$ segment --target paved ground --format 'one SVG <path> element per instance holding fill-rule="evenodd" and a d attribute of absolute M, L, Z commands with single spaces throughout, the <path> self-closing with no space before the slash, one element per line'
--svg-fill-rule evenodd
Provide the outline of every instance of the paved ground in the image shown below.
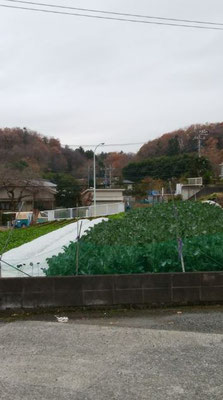
<path fill-rule="evenodd" d="M 141 399 L 152 400 L 198 400 L 223 400 L 223 306 L 215 308 L 203 308 L 145 311 L 108 311 L 90 314 L 69 313 L 69 321 L 66 325 L 58 323 L 52 314 L 27 315 L 22 318 L 13 314 L 12 318 L 19 318 L 12 323 L 5 322 L 5 318 L 0 319 L 0 400 L 69 400 L 110 400 L 114 399 L 131 400 Z"/>

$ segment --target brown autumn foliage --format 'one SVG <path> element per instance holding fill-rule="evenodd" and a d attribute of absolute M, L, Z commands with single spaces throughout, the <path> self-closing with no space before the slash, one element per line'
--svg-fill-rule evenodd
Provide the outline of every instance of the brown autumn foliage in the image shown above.
<path fill-rule="evenodd" d="M 201 154 L 209 159 L 215 171 L 219 171 L 219 165 L 223 160 L 223 122 L 219 123 L 213 123 L 201 125 L 192 125 L 188 128 L 182 129 L 167 133 L 156 139 L 148 142 L 142 146 L 136 156 L 135 161 L 141 161 L 147 158 L 159 157 L 166 155 L 176 155 L 182 153 L 194 153 L 198 151 L 198 142 L 196 138 L 200 130 L 206 130 L 207 134 L 202 141 Z"/>
<path fill-rule="evenodd" d="M 30 168 L 34 173 L 40 176 L 49 173 L 63 173 L 72 175 L 76 178 L 83 178 L 87 181 L 89 177 L 92 179 L 93 151 L 85 151 L 81 148 L 77 149 L 72 149 L 67 146 L 63 147 L 58 139 L 44 136 L 34 131 L 23 128 L 5 128 L 0 130 L 0 167 L 11 167 L 21 171 L 26 167 Z M 141 161 L 148 158 L 158 157 L 166 155 L 175 155 L 183 153 L 193 153 L 197 152 L 197 142 L 196 137 L 199 131 L 203 129 L 207 130 L 208 134 L 202 142 L 202 155 L 207 157 L 211 162 L 216 173 L 219 173 L 219 165 L 223 160 L 223 122 L 201 125 L 192 125 L 188 128 L 182 129 L 167 133 L 156 139 L 144 144 L 136 155 L 118 152 L 103 153 L 97 156 L 97 166 L 102 170 L 106 168 L 111 171 L 113 177 L 116 176 L 121 177 L 123 168 L 129 163 L 133 161 Z M 104 175 L 103 170 L 100 174 Z"/>
<path fill-rule="evenodd" d="M 54 138 L 49 138 L 41 135 L 34 131 L 18 128 L 7 128 L 3 129 L 0 129 L 0 166 L 10 166 L 21 171 L 25 167 L 29 166 L 33 170 L 39 173 L 48 173 L 46 172 L 62 173 L 66 172 L 78 176 L 78 171 L 85 163 L 86 159 L 79 149 L 73 150 L 66 146 L 62 147 L 59 140 Z"/>
<path fill-rule="evenodd" d="M 107 154 L 104 163 L 106 168 L 112 168 L 113 175 L 116 176 L 121 176 L 122 174 L 122 170 L 133 158 L 133 154 L 129 153 L 128 154 L 121 152 L 111 152 Z"/>

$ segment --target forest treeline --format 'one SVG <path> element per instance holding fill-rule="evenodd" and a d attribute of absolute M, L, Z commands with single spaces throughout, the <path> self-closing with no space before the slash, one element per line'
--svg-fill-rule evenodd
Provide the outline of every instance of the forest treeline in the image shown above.
<path fill-rule="evenodd" d="M 58 139 L 51 137 L 44 136 L 34 131 L 18 128 L 6 128 L 0 130 L 0 166 L 6 166 L 21 170 L 28 167 L 40 174 L 53 173 L 67 173 L 72 175 L 76 178 L 87 178 L 88 171 L 92 166 L 93 154 L 93 150 L 85 150 L 81 147 L 76 149 L 69 148 L 69 146 L 62 146 Z M 107 153 L 102 152 L 97 158 L 99 167 L 108 167 L 112 164 L 113 169 L 120 170 L 130 161 L 133 156 L 122 153 L 115 152 Z"/>
<path fill-rule="evenodd" d="M 123 176 L 126 178 L 136 182 L 149 177 L 153 179 L 159 179 L 166 181 L 171 178 L 183 179 L 189 177 L 202 176 L 204 183 L 209 183 L 211 179 L 219 176 L 220 169 L 219 164 L 223 163 L 223 123 L 213 123 L 202 125 L 191 125 L 190 127 L 167 133 L 156 139 L 148 142 L 142 146 L 132 161 L 128 165 L 123 168 Z M 200 135 L 200 143 L 201 159 L 198 155 L 198 139 Z"/>
<path fill-rule="evenodd" d="M 12 129 L 6 128 L 4 129 L 0 129 L 0 165 L 7 165 L 19 170 L 29 167 L 35 171 L 41 173 L 53 172 L 56 173 L 78 173 L 85 165 L 88 160 L 92 158 L 93 155 L 91 151 L 85 151 L 81 149 L 72 150 L 68 146 L 62 147 L 60 142 L 57 138 L 52 138 L 40 135 L 36 132 L 25 129 L 15 128 Z"/>
<path fill-rule="evenodd" d="M 16 183 L 26 182 L 27 186 L 32 179 L 45 179 L 49 180 L 57 185 L 56 206 L 73 207 L 75 203 L 80 203 L 80 193 L 89 186 L 93 185 L 93 150 L 85 150 L 81 147 L 73 149 L 68 146 L 62 146 L 59 140 L 55 138 L 44 136 L 34 131 L 29 130 L 25 128 L 6 128 L 0 130 L 0 186 L 9 189 Z M 121 177 L 123 167 L 127 165 L 133 158 L 132 154 L 113 152 L 107 153 L 103 152 L 96 156 L 97 175 L 109 183 L 108 175 Z"/>
<path fill-rule="evenodd" d="M 155 179 L 167 180 L 172 177 L 178 178 L 193 176 L 203 176 L 207 183 L 212 175 L 219 176 L 219 165 L 223 160 L 223 122 L 202 125 L 192 125 L 188 128 L 167 133 L 156 139 L 145 143 L 136 154 L 120 152 L 103 152 L 97 155 L 97 177 L 104 178 L 105 187 L 106 182 L 110 184 L 109 177 L 113 177 L 113 183 L 120 182 L 125 178 L 137 182 L 148 177 Z M 25 176 L 48 179 L 58 185 L 57 205 L 64 205 L 69 206 L 80 197 L 80 191 L 93 184 L 93 151 L 81 148 L 73 149 L 68 146 L 62 146 L 58 139 L 42 135 L 37 132 L 24 128 L 5 128 L 0 130 L 0 179 L 7 174 L 9 182 L 20 175 L 22 180 Z M 198 142 L 197 138 L 200 132 L 204 132 L 201 143 L 201 159 L 198 158 Z"/>
<path fill-rule="evenodd" d="M 178 179 L 183 178 L 202 176 L 204 183 L 209 183 L 212 171 L 211 163 L 204 157 L 199 157 L 193 154 L 179 154 L 181 155 L 169 156 L 157 157 L 146 159 L 142 161 L 129 163 L 126 167 L 123 168 L 123 175 L 126 179 L 131 180 L 134 182 L 138 182 L 144 179 L 149 177 L 154 180 L 158 180 L 167 181 L 174 178 Z"/>
<path fill-rule="evenodd" d="M 156 139 L 148 142 L 143 145 L 138 152 L 134 161 L 142 161 L 146 159 L 167 156 L 176 156 L 181 154 L 190 153 L 196 154 L 198 151 L 198 142 L 197 138 L 200 132 L 203 132 L 201 143 L 201 154 L 209 160 L 215 173 L 218 173 L 219 169 L 219 164 L 223 162 L 223 122 L 217 123 L 191 125 L 189 128 L 181 129 L 168 133 L 167 133 Z"/>

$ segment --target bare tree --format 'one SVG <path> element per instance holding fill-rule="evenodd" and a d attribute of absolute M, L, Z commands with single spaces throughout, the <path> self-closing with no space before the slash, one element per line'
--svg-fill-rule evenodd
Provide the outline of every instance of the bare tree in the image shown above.
<path fill-rule="evenodd" d="M 36 195 L 37 195 L 42 187 L 42 183 L 37 174 L 32 170 L 26 167 L 24 170 L 20 171 L 16 169 L 9 168 L 5 166 L 0 166 L 0 190 L 5 192 L 10 202 L 10 209 L 18 210 L 21 203 L 26 199 L 31 197 L 34 205 Z"/>

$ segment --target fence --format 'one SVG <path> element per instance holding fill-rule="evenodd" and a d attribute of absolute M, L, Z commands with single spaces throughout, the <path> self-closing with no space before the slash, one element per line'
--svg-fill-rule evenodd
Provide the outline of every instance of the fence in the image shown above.
<path fill-rule="evenodd" d="M 103 216 L 116 214 L 122 212 L 124 212 L 125 208 L 124 203 L 109 203 L 105 204 L 97 204 L 96 207 L 96 211 L 93 206 L 77 207 L 73 208 L 61 209 L 49 210 L 45 210 L 44 213 L 49 221 L 59 220 L 64 219 L 70 219 L 78 217 L 86 218 L 88 217 L 99 216 Z"/>
<path fill-rule="evenodd" d="M 203 178 L 201 177 L 198 177 L 194 178 L 188 178 L 188 185 L 198 185 L 202 186 L 203 182 Z"/>

